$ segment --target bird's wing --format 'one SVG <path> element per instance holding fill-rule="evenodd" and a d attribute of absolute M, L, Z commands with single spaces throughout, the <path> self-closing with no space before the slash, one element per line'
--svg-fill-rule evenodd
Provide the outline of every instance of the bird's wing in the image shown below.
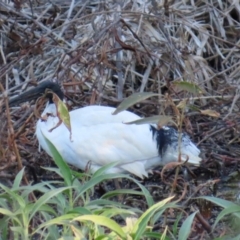
<path fill-rule="evenodd" d="M 89 126 L 82 126 L 77 123 L 76 119 L 71 119 L 72 137 L 72 141 L 70 138 L 70 134 L 66 127 L 62 124 L 51 132 L 47 131 L 55 125 L 50 122 L 51 116 L 47 122 L 38 122 L 38 130 L 42 131 L 47 138 L 56 146 L 60 153 L 66 155 L 70 154 L 76 160 L 79 156 L 79 161 L 91 161 L 102 166 L 110 162 L 119 161 L 121 165 L 135 161 L 144 160 L 158 155 L 156 144 L 152 137 L 149 126 L 145 125 L 126 125 L 122 123 L 115 123 L 97 124 Z M 42 145 L 42 141 L 40 141 L 40 145 Z"/>
<path fill-rule="evenodd" d="M 116 115 L 111 115 L 115 108 L 98 106 L 90 106 L 84 108 L 78 109 L 70 112 L 72 135 L 72 139 L 70 139 L 70 134 L 67 128 L 62 124 L 51 132 L 47 131 L 58 124 L 58 118 L 51 116 L 44 122 L 39 120 L 37 124 L 37 128 L 36 132 L 40 145 L 51 155 L 42 133 L 53 143 L 66 162 L 84 170 L 90 161 L 94 169 L 96 169 L 112 162 L 119 162 L 118 167 L 126 170 L 138 176 L 146 175 L 146 170 L 157 165 L 178 159 L 177 141 L 169 145 L 163 159 L 158 155 L 157 142 L 152 133 L 148 124 L 140 125 L 130 125 L 122 123 L 132 121 L 141 118 L 135 114 L 127 111 L 124 111 Z M 187 137 L 185 151 L 182 151 L 183 154 L 188 154 L 191 162 L 192 155 L 198 155 L 199 151 L 192 142 Z M 198 156 L 195 162 L 199 162 L 201 160 Z M 190 141 L 190 145 L 187 144 Z"/>
<path fill-rule="evenodd" d="M 50 140 L 55 146 L 66 162 L 84 170 L 89 162 L 91 162 L 92 167 L 96 169 L 111 162 L 119 162 L 118 167 L 126 170 L 138 176 L 147 175 L 145 167 L 149 168 L 160 163 L 160 158 L 158 158 L 157 146 L 152 137 L 149 125 L 127 125 L 122 122 L 132 121 L 141 118 L 135 114 L 127 111 L 124 111 L 116 115 L 111 115 L 115 108 L 98 106 L 91 106 L 71 111 L 70 113 L 72 133 L 72 141 L 70 138 L 70 134 L 66 127 L 62 124 L 51 132 L 47 131 L 57 125 L 58 117 L 49 116 L 47 121 L 38 120 L 36 132 L 39 142 L 43 149 L 51 156 L 51 153 L 45 140 L 42 134 Z M 47 113 L 49 110 L 55 111 L 48 105 Z"/>
<path fill-rule="evenodd" d="M 131 112 L 127 111 L 123 111 L 116 115 L 112 115 L 113 111 L 114 112 L 115 108 L 111 107 L 103 106 L 99 106 L 93 105 L 71 111 L 70 114 L 72 121 L 77 121 L 77 124 L 81 124 L 81 126 L 89 126 L 101 124 L 105 124 L 110 123 L 110 124 L 115 123 L 120 123 L 132 121 L 136 120 L 141 118 L 139 116 Z"/>

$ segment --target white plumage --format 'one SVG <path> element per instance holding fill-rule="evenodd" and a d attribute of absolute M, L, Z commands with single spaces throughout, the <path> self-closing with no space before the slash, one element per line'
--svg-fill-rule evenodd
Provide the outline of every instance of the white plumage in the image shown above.
<path fill-rule="evenodd" d="M 57 116 L 55 103 L 51 103 L 51 96 L 50 100 L 41 116 L 48 116 L 45 121 L 39 119 L 36 126 L 36 135 L 40 145 L 51 157 L 51 153 L 43 136 L 47 137 L 54 145 L 66 162 L 79 168 L 85 170 L 88 165 L 93 173 L 101 167 L 111 162 L 120 162 L 117 166 L 110 169 L 109 172 L 114 173 L 125 172 L 129 172 L 141 178 L 148 175 L 147 171 L 159 165 L 178 160 L 178 134 L 175 129 L 166 127 L 158 130 L 148 124 L 142 125 L 127 125 L 123 123 L 139 119 L 140 117 L 135 114 L 128 111 L 124 111 L 116 115 L 112 115 L 115 109 L 114 107 L 94 106 L 90 106 L 74 110 L 70 112 L 72 135 L 71 141 L 69 131 L 63 123 L 52 131 L 48 131 L 55 127 L 59 121 Z M 12 104 L 37 97 L 39 92 L 43 93 L 46 88 L 51 89 L 62 98 L 62 93 L 59 94 L 60 88 L 57 84 L 50 82 L 45 82 L 37 87 L 30 90 L 17 97 L 9 102 Z M 186 134 L 183 134 L 181 148 L 181 154 L 189 157 L 188 162 L 198 166 L 201 160 L 198 156 L 200 153 L 199 149 L 194 145 Z"/>

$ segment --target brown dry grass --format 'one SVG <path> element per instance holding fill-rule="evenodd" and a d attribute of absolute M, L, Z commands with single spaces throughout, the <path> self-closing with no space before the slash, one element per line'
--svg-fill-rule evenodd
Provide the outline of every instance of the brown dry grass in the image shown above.
<path fill-rule="evenodd" d="M 239 167 L 240 154 L 239 147 L 239 113 L 240 45 L 240 6 L 238 1 L 145 1 L 141 0 L 113 1 L 47 1 L 6 1 L 0 1 L 0 82 L 8 94 L 13 95 L 26 87 L 29 82 L 44 81 L 49 79 L 64 83 L 66 95 L 72 100 L 74 107 L 96 104 L 116 106 L 123 98 L 134 92 L 152 91 L 160 94 L 158 99 L 147 100 L 131 109 L 143 116 L 173 112 L 171 101 L 178 105 L 184 97 L 196 108 L 189 107 L 185 112 L 184 124 L 186 129 L 198 143 L 202 151 L 204 161 L 203 166 L 206 179 L 210 177 L 217 178 L 222 172 L 225 177 L 233 170 L 232 166 Z M 51 164 L 51 160 L 44 153 L 38 154 L 36 141 L 34 137 L 34 117 L 27 119 L 33 110 L 26 105 L 20 108 L 16 107 L 1 113 L 0 138 L 1 178 L 12 179 L 16 170 L 16 165 L 20 166 L 15 147 L 19 149 L 22 165 L 40 169 L 41 165 Z M 195 96 L 189 92 L 177 90 L 172 84 L 177 81 L 186 81 L 196 84 L 203 90 L 203 94 Z M 219 119 L 201 114 L 200 110 L 215 110 L 220 115 Z M 3 91 L 0 100 L 0 107 L 5 105 Z M 11 120 L 6 118 L 11 115 Z"/>

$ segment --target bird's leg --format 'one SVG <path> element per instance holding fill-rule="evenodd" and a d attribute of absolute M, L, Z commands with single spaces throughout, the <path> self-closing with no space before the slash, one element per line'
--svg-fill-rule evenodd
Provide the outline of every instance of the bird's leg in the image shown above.
<path fill-rule="evenodd" d="M 121 180 L 117 178 L 118 179 L 114 179 L 114 182 L 116 189 L 121 189 L 121 187 L 119 181 L 123 182 Z"/>
<path fill-rule="evenodd" d="M 85 168 L 84 172 L 89 173 L 89 170 L 90 172 L 92 162 L 90 161 L 88 161 L 85 167 Z"/>
<path fill-rule="evenodd" d="M 115 188 L 118 189 L 122 189 L 122 187 L 121 187 L 119 182 L 123 183 L 122 182 L 122 180 L 117 178 L 113 180 L 115 185 Z M 124 195 L 120 194 L 118 196 L 118 201 L 121 202 L 123 201 L 123 196 Z"/>

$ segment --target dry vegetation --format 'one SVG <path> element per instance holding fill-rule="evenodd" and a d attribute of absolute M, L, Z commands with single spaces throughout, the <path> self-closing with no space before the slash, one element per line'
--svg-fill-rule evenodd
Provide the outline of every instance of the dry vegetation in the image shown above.
<path fill-rule="evenodd" d="M 31 84 L 49 79 L 63 83 L 66 95 L 72 102 L 71 108 L 93 104 L 110 105 L 115 106 L 125 97 L 132 93 L 149 91 L 159 93 L 160 98 L 147 100 L 130 109 L 143 116 L 150 116 L 157 113 L 178 114 L 175 107 L 184 99 L 188 100 L 185 108 L 183 126 L 199 145 L 204 160 L 202 168 L 195 170 L 195 174 L 205 181 L 211 178 L 215 180 L 220 177 L 229 183 L 233 172 L 238 173 L 240 156 L 239 143 L 239 114 L 240 44 L 240 8 L 239 1 L 183 1 L 148 1 L 144 0 L 124 1 L 30 1 L 22 0 L 18 1 L 2 0 L 0 4 L 0 83 L 11 97 Z M 37 143 L 34 136 L 35 117 L 31 115 L 32 109 L 27 105 L 1 112 L 0 137 L 1 135 L 0 151 L 1 167 L 0 178 L 11 181 L 21 164 L 36 168 L 34 174 L 44 177 L 39 166 L 52 164 L 51 160 L 43 153 L 37 153 Z M 189 82 L 202 88 L 202 94 L 195 94 L 191 91 L 181 91 L 173 84 L 180 81 Z M 211 194 L 207 184 L 197 188 L 192 184 L 193 195 Z M 0 108 L 5 106 L 4 94 L 2 90 L 0 101 Z M 186 186 L 186 180 L 180 180 L 185 182 L 179 185 L 180 189 Z M 218 196 L 222 196 L 222 191 L 215 191 Z M 195 228 L 202 234 L 201 228 Z M 29 174 L 29 180 L 33 175 Z M 208 226 L 204 230 L 209 231 Z M 159 178 L 155 182 L 159 183 Z"/>

